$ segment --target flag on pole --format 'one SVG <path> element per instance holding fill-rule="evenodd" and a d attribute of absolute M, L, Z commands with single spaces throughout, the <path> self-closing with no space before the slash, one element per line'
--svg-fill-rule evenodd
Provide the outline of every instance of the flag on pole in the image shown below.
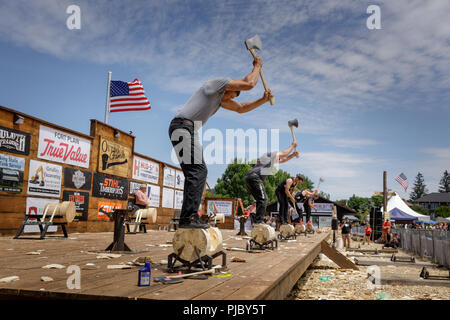
<path fill-rule="evenodd" d="M 397 177 L 394 179 L 401 184 L 405 191 L 405 193 L 408 187 L 408 180 L 406 176 L 402 173 Z"/>
<path fill-rule="evenodd" d="M 147 110 L 151 109 L 149 100 L 146 97 L 142 83 L 136 78 L 133 82 L 113 81 L 110 82 L 110 93 L 109 108 L 109 112 L 135 111 L 142 110 Z"/>

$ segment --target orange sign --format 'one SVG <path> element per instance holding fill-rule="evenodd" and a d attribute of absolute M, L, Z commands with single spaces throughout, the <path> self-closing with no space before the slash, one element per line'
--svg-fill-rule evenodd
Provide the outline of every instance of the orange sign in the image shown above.
<path fill-rule="evenodd" d="M 98 204 L 97 217 L 98 219 L 109 220 L 107 213 L 109 214 L 113 212 L 114 209 L 122 209 L 122 204 L 120 203 L 116 203 L 99 201 Z"/>

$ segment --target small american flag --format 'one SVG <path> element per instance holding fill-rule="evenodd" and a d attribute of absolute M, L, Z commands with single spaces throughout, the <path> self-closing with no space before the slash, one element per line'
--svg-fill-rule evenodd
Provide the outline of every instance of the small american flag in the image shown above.
<path fill-rule="evenodd" d="M 141 82 L 137 79 L 131 82 L 111 81 L 110 88 L 110 112 L 134 111 L 143 110 L 147 110 L 151 109 L 149 101 L 145 95 L 144 89 Z"/>
<path fill-rule="evenodd" d="M 397 177 L 394 179 L 401 184 L 405 191 L 405 193 L 408 187 L 408 180 L 406 176 L 402 173 Z"/>

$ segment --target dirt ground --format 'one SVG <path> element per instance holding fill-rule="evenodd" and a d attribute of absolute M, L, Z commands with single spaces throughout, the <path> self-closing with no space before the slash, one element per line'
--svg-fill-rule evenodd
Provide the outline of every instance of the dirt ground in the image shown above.
<path fill-rule="evenodd" d="M 371 287 L 367 280 L 367 266 L 359 266 L 359 270 L 341 269 L 332 261 L 322 254 L 320 255 L 299 280 L 291 292 L 287 299 L 292 300 L 374 300 L 378 299 L 391 300 L 450 300 L 450 286 L 435 286 L 392 284 L 381 284 L 379 288 Z M 419 276 L 421 269 L 417 267 L 395 266 L 379 266 L 381 274 L 386 273 L 393 274 L 410 275 L 420 280 Z M 430 274 L 444 276 L 448 276 L 448 270 L 444 268 L 429 269 Z M 382 244 L 361 244 L 362 249 L 382 248 Z M 340 253 L 353 255 L 358 253 L 339 249 Z M 361 242 L 351 241 L 351 247 L 356 249 Z M 406 251 L 399 250 L 398 255 L 404 256 L 409 255 Z M 377 261 L 390 261 L 390 258 L 376 258 Z M 347 257 L 354 262 L 354 257 Z M 367 259 L 376 260 L 371 258 L 364 258 Z M 416 261 L 420 261 L 416 257 Z"/>

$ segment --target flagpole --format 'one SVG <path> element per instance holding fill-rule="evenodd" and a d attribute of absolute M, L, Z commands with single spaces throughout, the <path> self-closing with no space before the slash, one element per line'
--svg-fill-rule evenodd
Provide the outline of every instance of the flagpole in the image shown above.
<path fill-rule="evenodd" d="M 110 88 L 111 78 L 112 72 L 108 72 L 107 92 L 106 100 L 105 111 L 105 123 L 108 124 L 109 109 L 110 105 Z"/>

